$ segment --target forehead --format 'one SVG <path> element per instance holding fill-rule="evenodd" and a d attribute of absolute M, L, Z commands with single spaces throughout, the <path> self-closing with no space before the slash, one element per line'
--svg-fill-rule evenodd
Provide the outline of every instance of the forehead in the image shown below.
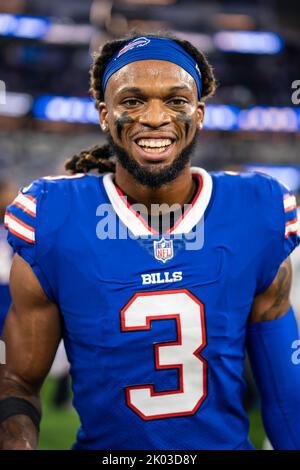
<path fill-rule="evenodd" d="M 131 87 L 134 88 L 139 88 L 146 93 L 148 93 L 155 91 L 160 92 L 167 92 L 168 89 L 179 86 L 180 87 L 185 86 L 191 92 L 197 94 L 197 89 L 195 81 L 191 75 L 178 65 L 171 62 L 160 60 L 144 60 L 130 63 L 119 70 L 113 75 L 109 79 L 106 90 L 107 95 L 111 92 L 115 94 L 122 93 L 122 89 Z"/>

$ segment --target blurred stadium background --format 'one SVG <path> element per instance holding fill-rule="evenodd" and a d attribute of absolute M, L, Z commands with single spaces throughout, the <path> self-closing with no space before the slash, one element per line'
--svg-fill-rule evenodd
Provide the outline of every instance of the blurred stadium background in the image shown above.
<path fill-rule="evenodd" d="M 64 161 L 78 151 L 102 141 L 104 137 L 99 128 L 97 113 L 89 96 L 88 73 L 93 52 L 108 39 L 122 35 L 133 29 L 149 32 L 171 30 L 181 37 L 188 39 L 207 53 L 213 65 L 220 85 L 217 93 L 207 107 L 205 125 L 193 162 L 210 170 L 246 167 L 269 172 L 287 183 L 293 190 L 298 191 L 300 186 L 300 91 L 300 25 L 299 21 L 300 3 L 294 0 L 170 0 L 0 0 L 0 78 L 2 86 L 0 93 L 0 180 L 10 180 L 19 186 L 43 175 L 62 173 Z M 69 448 L 73 441 L 78 420 L 70 407 L 57 407 L 53 402 L 57 380 L 51 377 L 43 387 L 44 409 L 40 448 L 47 449 Z M 257 404 L 252 400 L 250 436 L 255 445 L 261 448 L 264 435 Z"/>

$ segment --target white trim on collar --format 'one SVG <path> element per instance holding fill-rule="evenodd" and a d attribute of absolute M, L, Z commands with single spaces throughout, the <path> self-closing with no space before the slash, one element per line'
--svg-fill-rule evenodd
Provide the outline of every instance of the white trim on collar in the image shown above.
<path fill-rule="evenodd" d="M 132 210 L 119 193 L 113 181 L 114 173 L 106 173 L 103 178 L 103 184 L 109 199 L 116 213 L 126 227 L 132 232 L 134 236 L 147 236 L 152 235 L 157 232 L 152 231 L 150 227 L 148 227 L 144 219 L 133 210 Z M 212 192 L 212 177 L 206 170 L 196 167 L 192 167 L 191 170 L 192 174 L 196 176 L 200 176 L 202 180 L 202 188 L 198 196 L 193 202 L 189 210 L 184 214 L 179 223 L 175 224 L 175 228 L 170 230 L 170 233 L 175 234 L 188 234 L 193 228 L 202 218 L 211 198 Z"/>

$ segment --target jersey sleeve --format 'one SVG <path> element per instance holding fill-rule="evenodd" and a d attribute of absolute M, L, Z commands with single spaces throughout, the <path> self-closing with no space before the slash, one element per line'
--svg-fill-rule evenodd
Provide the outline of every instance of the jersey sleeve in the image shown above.
<path fill-rule="evenodd" d="M 269 187 L 271 187 L 271 194 L 266 193 L 267 201 L 261 205 L 267 205 L 267 231 L 268 233 L 267 240 L 271 240 L 266 248 L 265 253 L 261 260 L 261 270 L 258 285 L 258 293 L 264 292 L 271 284 L 275 278 L 281 264 L 296 249 L 300 242 L 299 231 L 299 222 L 297 214 L 297 205 L 295 196 L 288 188 L 276 180 L 269 178 Z"/>
<path fill-rule="evenodd" d="M 44 180 L 36 180 L 27 187 L 21 189 L 15 199 L 7 208 L 5 216 L 5 226 L 8 231 L 8 235 L 7 240 L 12 247 L 14 252 L 21 256 L 31 267 L 38 279 L 44 291 L 49 298 L 53 297 L 50 285 L 44 273 L 38 257 L 39 233 L 39 228 L 42 209 L 41 207 L 44 194 Z"/>

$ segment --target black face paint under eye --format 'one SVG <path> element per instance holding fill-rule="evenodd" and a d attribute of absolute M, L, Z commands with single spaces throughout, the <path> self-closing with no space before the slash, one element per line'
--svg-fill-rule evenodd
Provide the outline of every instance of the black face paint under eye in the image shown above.
<path fill-rule="evenodd" d="M 178 113 L 177 118 L 178 120 L 183 122 L 185 126 L 185 130 L 186 136 L 188 135 L 191 123 L 192 117 L 183 112 L 179 112 L 181 113 Z"/>
<path fill-rule="evenodd" d="M 119 140 L 121 140 L 122 131 L 125 124 L 131 124 L 135 121 L 129 116 L 127 111 L 123 112 L 120 117 L 116 119 L 116 129 Z"/>

